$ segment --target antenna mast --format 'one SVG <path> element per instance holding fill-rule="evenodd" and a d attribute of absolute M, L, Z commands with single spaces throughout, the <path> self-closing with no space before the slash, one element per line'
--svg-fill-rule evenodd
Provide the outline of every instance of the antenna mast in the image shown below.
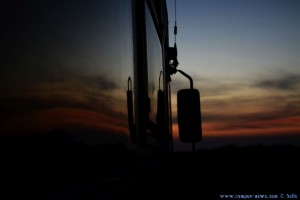
<path fill-rule="evenodd" d="M 174 46 L 176 46 L 176 42 L 177 30 L 177 0 L 175 0 L 175 18 L 174 33 Z"/>

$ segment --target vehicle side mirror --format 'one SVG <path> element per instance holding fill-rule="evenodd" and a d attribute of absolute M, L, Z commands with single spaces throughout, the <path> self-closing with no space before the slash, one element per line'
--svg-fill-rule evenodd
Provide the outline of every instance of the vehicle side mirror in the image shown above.
<path fill-rule="evenodd" d="M 202 139 L 202 127 L 200 101 L 200 94 L 198 90 L 194 89 L 183 89 L 179 91 L 178 90 L 177 99 L 178 122 L 180 140 L 183 142 L 193 143 L 196 142 L 200 142 Z"/>

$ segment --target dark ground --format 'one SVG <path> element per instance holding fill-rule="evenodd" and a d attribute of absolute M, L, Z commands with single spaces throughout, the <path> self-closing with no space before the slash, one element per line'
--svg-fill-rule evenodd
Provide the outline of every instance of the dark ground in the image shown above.
<path fill-rule="evenodd" d="M 253 146 L 241 148 L 230 146 L 213 150 L 200 150 L 195 153 L 162 153 L 142 154 L 128 150 L 122 145 L 114 145 L 90 146 L 32 138 L 11 139 L 1 138 L 1 193 L 0 199 L 126 199 L 157 199 L 161 198 L 171 199 L 221 199 L 220 195 L 226 194 L 241 195 L 266 195 L 295 194 L 300 199 L 299 173 L 300 167 L 299 147 L 287 146 Z"/>

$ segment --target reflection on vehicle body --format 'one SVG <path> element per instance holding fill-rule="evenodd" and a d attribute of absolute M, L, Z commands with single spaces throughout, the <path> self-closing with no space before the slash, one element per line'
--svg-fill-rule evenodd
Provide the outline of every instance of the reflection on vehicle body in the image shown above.
<path fill-rule="evenodd" d="M 0 107 L 0 121 L 1 153 L 3 157 L 3 171 L 5 175 L 2 180 L 11 196 L 18 195 L 40 199 L 62 199 L 71 198 L 84 199 L 88 197 L 98 199 L 136 195 L 136 189 L 145 190 L 139 183 L 146 184 L 142 176 L 147 176 L 147 180 L 154 180 L 159 177 L 160 160 L 136 159 L 137 155 L 147 156 L 147 152 L 164 153 L 173 151 L 172 141 L 171 90 L 171 76 L 177 72 L 177 46 L 169 47 L 168 14 L 165 0 L 60 1 L 56 0 L 46 0 L 18 1 L 1 1 L 1 30 Z M 190 115 L 197 120 L 179 122 L 184 127 L 196 127 L 192 134 L 182 131 L 185 142 L 198 143 L 202 137 L 200 107 L 193 114 L 185 113 L 184 117 Z M 190 102 L 185 95 L 179 97 L 186 105 Z M 200 100 L 196 99 L 193 103 L 200 106 Z M 163 187 L 163 182 L 158 184 Z"/>

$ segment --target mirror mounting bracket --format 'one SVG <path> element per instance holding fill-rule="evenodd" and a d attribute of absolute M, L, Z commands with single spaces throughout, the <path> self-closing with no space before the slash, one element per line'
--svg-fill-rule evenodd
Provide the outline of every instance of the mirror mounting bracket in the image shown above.
<path fill-rule="evenodd" d="M 192 76 L 190 76 L 181 70 L 178 69 L 177 72 L 179 72 L 184 76 L 190 80 L 190 89 L 193 89 L 193 79 L 190 77 Z"/>

